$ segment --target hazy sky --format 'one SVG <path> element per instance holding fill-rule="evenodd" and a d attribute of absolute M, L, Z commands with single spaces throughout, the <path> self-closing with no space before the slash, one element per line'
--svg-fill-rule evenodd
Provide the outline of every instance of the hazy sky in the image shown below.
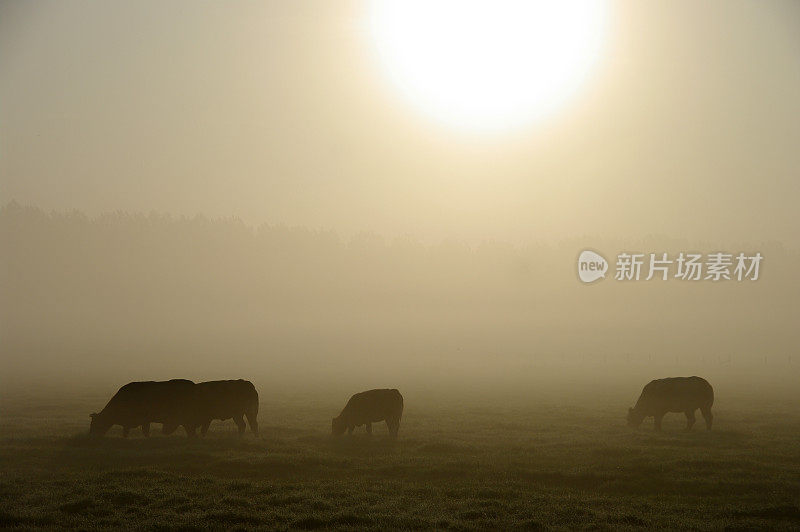
<path fill-rule="evenodd" d="M 610 24 L 600 58 L 583 86 L 559 111 L 523 129 L 500 135 L 469 133 L 438 123 L 403 99 L 378 62 L 366 17 L 367 5 L 340 2 L 60 1 L 0 2 L 0 200 L 34 204 L 49 209 L 164 211 L 180 214 L 236 215 L 251 223 L 282 223 L 333 228 L 345 234 L 366 230 L 392 235 L 410 233 L 426 240 L 450 236 L 472 240 L 487 238 L 518 241 L 587 233 L 629 237 L 653 233 L 717 241 L 770 239 L 797 246 L 800 216 L 800 2 L 630 2 L 609 4 Z"/>

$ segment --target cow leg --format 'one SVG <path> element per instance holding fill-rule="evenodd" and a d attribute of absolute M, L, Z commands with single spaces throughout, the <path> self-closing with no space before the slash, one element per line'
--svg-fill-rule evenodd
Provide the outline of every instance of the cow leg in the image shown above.
<path fill-rule="evenodd" d="M 196 430 L 196 426 L 192 425 L 183 425 L 183 426 L 188 438 L 196 438 L 197 436 Z"/>
<path fill-rule="evenodd" d="M 695 423 L 696 419 L 694 410 L 687 410 L 685 413 L 687 420 L 687 422 L 686 431 L 690 431 Z"/>
<path fill-rule="evenodd" d="M 368 422 L 367 424 L 366 422 L 366 431 L 368 435 L 372 435 L 372 424 Z"/>
<path fill-rule="evenodd" d="M 205 437 L 208 431 L 210 426 L 211 420 L 208 421 L 202 425 L 201 430 L 201 434 L 204 438 Z"/>
<path fill-rule="evenodd" d="M 249 423 L 251 430 L 256 437 L 259 435 L 259 431 L 257 419 L 257 414 L 253 413 L 246 413 L 245 415 L 248 423 Z"/>
<path fill-rule="evenodd" d="M 659 413 L 654 415 L 654 429 L 657 431 L 661 431 L 661 427 L 663 418 L 665 414 L 663 413 Z"/>
<path fill-rule="evenodd" d="M 710 407 L 704 407 L 706 408 L 701 408 L 701 413 L 705 420 L 707 428 L 707 430 L 711 430 L 712 427 L 713 415 L 711 412 Z"/>
<path fill-rule="evenodd" d="M 128 438 L 130 429 L 130 427 L 126 426 L 124 426 L 123 429 L 123 438 Z"/>
<path fill-rule="evenodd" d="M 386 422 L 389 429 L 390 435 L 394 438 L 396 438 L 399 430 L 399 419 L 387 419 Z"/>
<path fill-rule="evenodd" d="M 246 429 L 246 425 L 242 415 L 238 415 L 233 418 L 233 419 L 236 424 L 238 428 L 239 436 L 242 437 Z"/>
<path fill-rule="evenodd" d="M 144 423 L 141 425 L 143 433 L 145 437 L 149 437 L 150 435 L 150 423 Z"/>

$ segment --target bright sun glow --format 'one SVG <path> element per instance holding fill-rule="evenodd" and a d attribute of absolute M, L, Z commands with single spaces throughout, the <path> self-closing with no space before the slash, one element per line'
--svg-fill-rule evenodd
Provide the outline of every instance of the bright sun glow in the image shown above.
<path fill-rule="evenodd" d="M 398 0 L 375 0 L 372 6 L 371 28 L 382 62 L 392 79 L 413 102 L 435 118 L 458 127 L 484 131 L 505 130 L 532 122 L 555 110 L 576 91 L 596 60 L 605 33 L 606 7 L 601 1 L 565 0 L 540 1 Z"/>

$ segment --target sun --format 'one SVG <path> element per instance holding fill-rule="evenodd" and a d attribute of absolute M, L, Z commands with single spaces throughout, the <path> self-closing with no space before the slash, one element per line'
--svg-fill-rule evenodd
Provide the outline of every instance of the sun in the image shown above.
<path fill-rule="evenodd" d="M 598 58 L 606 30 L 607 8 L 602 1 L 564 0 L 490 1 L 447 0 L 375 0 L 370 7 L 370 29 L 381 63 L 392 81 L 410 101 L 435 119 L 460 128 L 484 131 L 505 130 L 529 124 L 553 112 L 573 96 L 591 71 Z"/>

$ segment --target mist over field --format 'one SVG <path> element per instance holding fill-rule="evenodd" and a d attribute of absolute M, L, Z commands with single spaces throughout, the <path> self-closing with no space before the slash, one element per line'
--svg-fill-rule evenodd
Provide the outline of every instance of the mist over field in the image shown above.
<path fill-rule="evenodd" d="M 106 530 L 797 530 L 800 525 L 800 178 L 800 2 L 793 0 L 590 1 L 382 0 L 326 1 L 0 0 L 0 528 Z M 699 256 L 700 280 L 678 279 L 684 254 Z M 641 253 L 640 280 L 625 279 L 625 257 Z M 649 277 L 651 256 L 670 259 L 666 279 Z M 732 278 L 714 281 L 721 267 Z"/>
<path fill-rule="evenodd" d="M 146 215 L 118 212 L 91 218 L 79 212 L 50 212 L 12 202 L 0 210 L 2 326 L 5 389 L 43 384 L 81 386 L 186 376 L 257 377 L 265 384 L 302 391 L 328 383 L 403 383 L 410 386 L 463 385 L 486 389 L 541 380 L 555 387 L 588 377 L 599 385 L 598 370 L 612 383 L 621 375 L 666 375 L 710 371 L 723 375 L 793 380 L 800 362 L 794 351 L 798 341 L 798 252 L 775 242 L 709 244 L 654 236 L 643 240 L 613 240 L 590 236 L 517 245 L 488 241 L 473 246 L 453 239 L 426 245 L 409 238 L 364 234 L 344 239 L 331 230 L 265 225 L 253 228 L 236 219 L 187 218 L 156 213 Z M 758 281 L 614 281 L 613 261 L 619 251 L 669 252 L 760 252 L 764 257 Z M 577 280 L 576 258 L 586 247 L 599 250 L 613 263 L 605 281 L 585 286 Z"/>

